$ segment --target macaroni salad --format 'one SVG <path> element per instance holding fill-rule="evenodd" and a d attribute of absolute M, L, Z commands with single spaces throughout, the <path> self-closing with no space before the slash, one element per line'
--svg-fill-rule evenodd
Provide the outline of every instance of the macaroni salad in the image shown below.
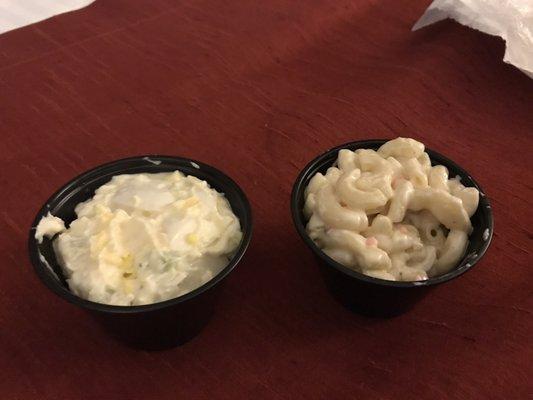
<path fill-rule="evenodd" d="M 372 277 L 388 280 L 403 281 L 423 280 L 446 273 L 453 269 L 464 255 L 472 228 L 470 218 L 477 209 L 480 194 L 476 188 L 463 186 L 458 178 L 449 179 L 447 168 L 441 165 L 433 166 L 423 144 L 411 138 L 397 138 L 382 145 L 378 150 L 360 149 L 353 151 L 343 149 L 339 151 L 336 164 L 324 174 L 318 173 L 312 177 L 305 193 L 304 215 L 308 218 L 307 231 L 312 240 L 330 257 L 341 264 Z"/>

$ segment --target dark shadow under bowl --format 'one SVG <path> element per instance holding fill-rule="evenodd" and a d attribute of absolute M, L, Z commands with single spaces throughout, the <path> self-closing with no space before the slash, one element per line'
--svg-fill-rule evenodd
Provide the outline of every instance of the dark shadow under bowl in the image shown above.
<path fill-rule="evenodd" d="M 294 224 L 300 236 L 317 258 L 324 279 L 332 295 L 344 305 L 353 310 L 366 315 L 375 316 L 395 316 L 408 310 L 434 286 L 456 278 L 472 268 L 484 255 L 492 239 L 493 227 L 493 219 L 491 207 L 482 189 L 468 173 L 451 160 L 436 152 L 426 148 L 433 166 L 439 164 L 448 168 L 450 177 L 460 176 L 463 185 L 477 188 L 480 192 L 479 207 L 471 219 L 473 229 L 465 255 L 456 268 L 446 274 L 423 281 L 407 282 L 389 281 L 370 277 L 344 266 L 327 256 L 313 241 L 306 232 L 307 221 L 303 214 L 304 200 L 304 192 L 311 178 L 318 172 L 324 173 L 336 160 L 339 149 L 377 149 L 388 140 L 367 140 L 347 143 L 334 148 L 317 157 L 308 164 L 299 175 L 293 187 L 291 198 L 291 209 Z"/>
<path fill-rule="evenodd" d="M 185 343 L 197 334 L 205 326 L 213 312 L 215 300 L 223 280 L 234 268 L 243 256 L 251 240 L 252 228 L 251 208 L 245 194 L 236 183 L 220 171 L 208 165 L 193 160 L 176 157 L 151 155 L 128 158 L 102 165 L 86 172 L 72 180 L 51 196 L 35 217 L 29 236 L 29 254 L 36 273 L 44 284 L 56 294 L 68 301 L 87 310 L 101 322 L 113 334 L 129 345 L 147 349 L 162 349 Z M 109 181 L 114 175 L 125 174 L 170 172 L 176 170 L 197 177 L 208 182 L 211 187 L 224 194 L 240 221 L 243 237 L 235 254 L 228 264 L 219 274 L 199 288 L 182 296 L 158 303 L 136 306 L 118 306 L 102 304 L 80 298 L 69 290 L 61 269 L 56 260 L 51 240 L 46 237 L 40 245 L 34 237 L 36 227 L 41 218 L 49 212 L 65 221 L 67 226 L 76 218 L 75 211 L 76 205 L 93 197 L 95 190 Z"/>

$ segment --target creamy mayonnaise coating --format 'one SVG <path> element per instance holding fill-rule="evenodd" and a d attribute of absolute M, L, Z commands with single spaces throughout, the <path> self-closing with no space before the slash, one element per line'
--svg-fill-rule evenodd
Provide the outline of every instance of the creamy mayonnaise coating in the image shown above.
<path fill-rule="evenodd" d="M 101 303 L 117 305 L 138 305 L 159 302 L 185 294 L 199 287 L 211 279 L 223 269 L 240 243 L 242 235 L 238 218 L 234 215 L 226 198 L 200 179 L 176 171 L 171 173 L 115 175 L 110 182 L 97 189 L 93 198 L 76 206 L 77 219 L 54 241 L 56 256 L 65 273 L 70 289 L 80 297 Z"/>
<path fill-rule="evenodd" d="M 36 228 L 35 237 L 41 244 L 44 236 L 48 237 L 52 237 L 56 234 L 65 230 L 65 226 L 63 220 L 59 218 L 52 215 L 48 211 L 47 215 L 40 220 Z"/>

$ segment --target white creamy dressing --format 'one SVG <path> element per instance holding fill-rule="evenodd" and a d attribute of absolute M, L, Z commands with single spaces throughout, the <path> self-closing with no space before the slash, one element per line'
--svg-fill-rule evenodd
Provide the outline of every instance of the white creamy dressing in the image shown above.
<path fill-rule="evenodd" d="M 36 228 L 35 237 L 39 243 L 42 243 L 44 237 L 53 237 L 57 233 L 61 232 L 65 230 L 65 226 L 63 220 L 59 218 L 52 215 L 49 211 L 46 216 L 42 218 Z"/>
<path fill-rule="evenodd" d="M 97 189 L 93 198 L 76 206 L 77 219 L 72 222 L 67 230 L 58 223 L 59 218 L 48 215 L 41 220 L 36 231 L 36 239 L 63 231 L 54 242 L 57 259 L 65 273 L 70 289 L 80 297 L 101 303 L 117 305 L 137 305 L 154 303 L 177 297 L 198 288 L 218 274 L 227 264 L 240 242 L 242 235 L 238 218 L 234 215 L 226 198 L 200 179 L 177 171 L 169 173 L 120 175 L 114 176 L 110 182 Z"/>

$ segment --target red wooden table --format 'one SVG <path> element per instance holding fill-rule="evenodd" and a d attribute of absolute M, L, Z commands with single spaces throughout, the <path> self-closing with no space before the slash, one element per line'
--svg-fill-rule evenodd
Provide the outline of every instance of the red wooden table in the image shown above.
<path fill-rule="evenodd" d="M 0 36 L 0 143 L 2 196 L 0 202 L 0 398 L 5 399 L 255 399 L 322 398 L 524 399 L 531 393 L 533 304 L 531 270 L 532 216 L 533 80 L 502 62 L 504 42 L 448 21 L 412 34 L 410 29 L 430 0 L 348 1 L 243 1 L 99 0 L 90 7 Z M 180 348 L 162 352 L 135 351 L 111 339 L 86 313 L 56 297 L 37 280 L 27 258 L 26 239 L 32 218 L 48 196 L 71 177 L 105 161 L 146 153 L 181 155 L 205 161 L 232 175 L 248 194 L 255 214 L 255 234 L 246 258 L 230 276 L 213 321 L 197 338 Z M 352 139 L 412 136 L 463 165 L 485 188 L 495 212 L 495 237 L 486 257 L 471 272 L 435 290 L 410 313 L 390 320 L 369 319 L 350 313 L 329 297 L 311 255 L 294 231 L 289 212 L 289 193 L 297 173 L 311 158 L 331 147 Z"/>

